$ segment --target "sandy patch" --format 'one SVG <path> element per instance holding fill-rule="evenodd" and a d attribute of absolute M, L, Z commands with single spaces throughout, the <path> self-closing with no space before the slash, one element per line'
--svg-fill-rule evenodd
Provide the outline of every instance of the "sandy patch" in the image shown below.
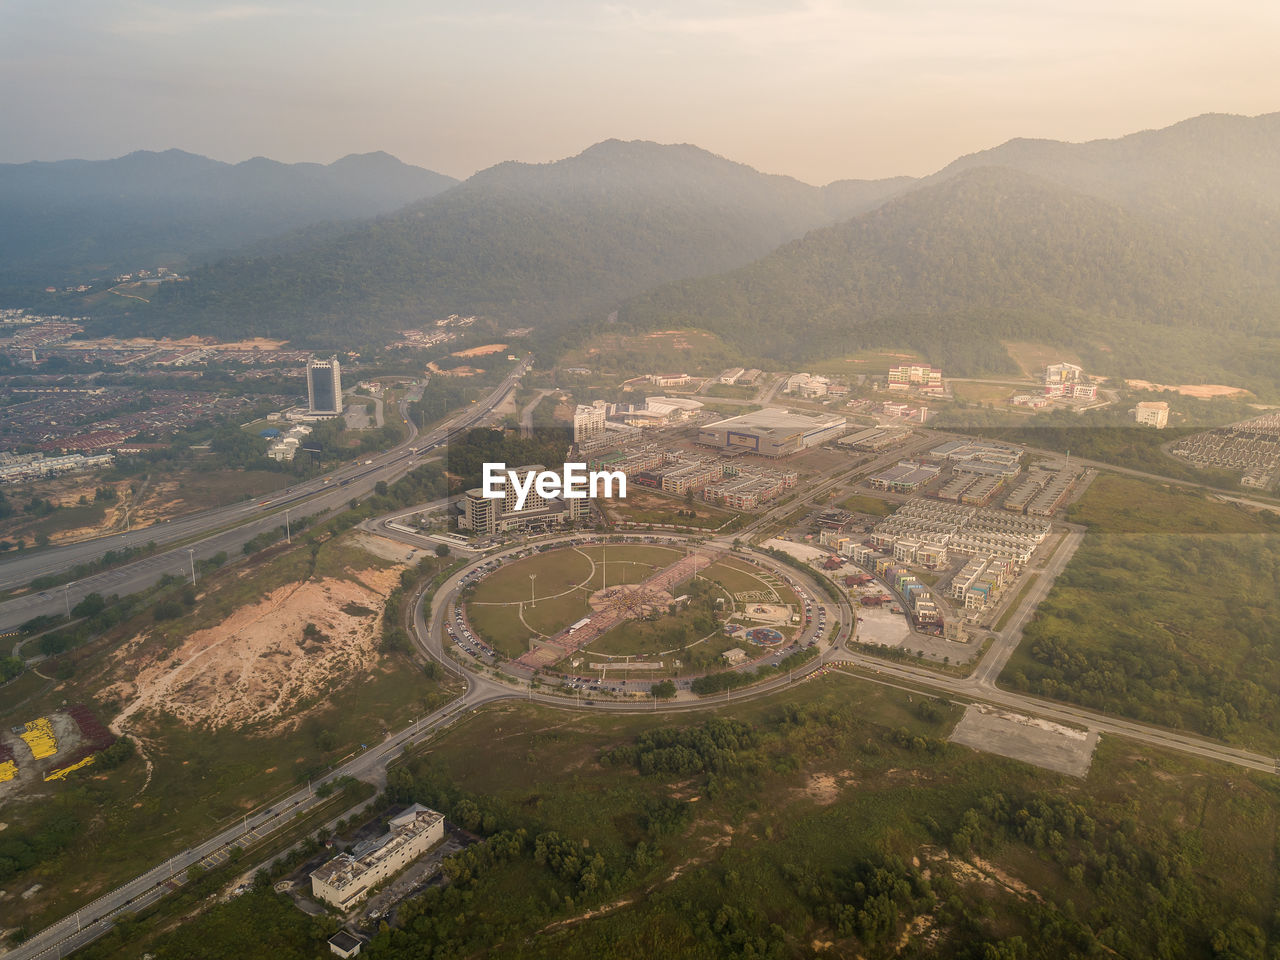
<path fill-rule="evenodd" d="M 414 564 L 427 552 L 415 548 L 411 548 L 400 542 L 378 535 L 361 532 L 354 537 L 355 545 L 366 552 L 383 559 L 398 563 Z M 361 579 L 366 581 L 367 577 L 362 574 Z"/>
<path fill-rule="evenodd" d="M 482 345 L 453 353 L 452 356 L 459 357 L 473 357 L 490 355 L 508 349 L 508 344 L 500 343 L 494 344 Z"/>
<path fill-rule="evenodd" d="M 1199 384 L 1167 385 L 1154 383 L 1143 380 L 1126 379 L 1125 384 L 1132 389 L 1167 392 L 1173 392 L 1186 396 L 1204 399 L 1227 396 L 1245 395 L 1249 393 L 1247 389 L 1217 384 Z"/>
<path fill-rule="evenodd" d="M 194 633 L 161 661 L 153 648 L 142 653 L 147 637 L 140 637 L 126 645 L 116 657 L 115 670 L 124 676 L 108 689 L 126 705 L 110 725 L 117 733 L 127 728 L 134 717 L 152 711 L 171 715 L 187 725 L 217 728 L 277 720 L 276 728 L 292 723 L 296 706 L 356 677 L 376 662 L 376 630 L 380 618 L 363 610 L 381 612 L 387 595 L 398 581 L 400 568 L 360 570 L 357 575 L 363 583 L 333 579 L 283 586 L 259 602 L 239 609 L 218 625 Z M 323 636 L 307 638 L 302 633 L 306 623 L 314 623 Z"/>

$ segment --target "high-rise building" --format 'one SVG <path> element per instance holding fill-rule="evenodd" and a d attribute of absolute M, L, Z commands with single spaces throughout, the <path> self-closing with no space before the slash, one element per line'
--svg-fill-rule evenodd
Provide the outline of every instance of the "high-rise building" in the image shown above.
<path fill-rule="evenodd" d="M 1155 402 L 1139 402 L 1132 412 L 1137 423 L 1152 426 L 1158 429 L 1163 429 L 1168 423 L 1169 407 L 1167 402 L 1157 401 Z"/>
<path fill-rule="evenodd" d="M 339 360 L 334 356 L 327 360 L 313 360 L 309 362 L 307 369 L 308 413 L 314 416 L 339 416 L 343 411 Z"/>
<path fill-rule="evenodd" d="M 575 410 L 573 421 L 573 442 L 580 448 L 591 446 L 593 442 L 601 439 L 605 436 L 608 405 L 605 401 L 595 401 L 592 405 L 578 404 Z"/>

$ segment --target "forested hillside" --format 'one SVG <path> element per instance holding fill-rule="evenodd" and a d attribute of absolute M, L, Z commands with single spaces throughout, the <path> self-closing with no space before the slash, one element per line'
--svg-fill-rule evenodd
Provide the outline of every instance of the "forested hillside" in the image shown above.
<path fill-rule="evenodd" d="M 693 147 L 606 141 L 573 158 L 549 164 L 504 163 L 484 171 L 447 193 L 334 237 L 331 231 L 312 246 L 290 237 L 290 252 L 226 259 L 117 322 L 120 329 L 184 333 L 213 328 L 227 335 L 254 332 L 309 339 L 387 330 L 454 312 L 485 314 L 513 322 L 557 324 L 606 314 L 625 298 L 669 281 L 724 271 L 745 264 L 810 229 L 869 209 L 911 181 L 844 181 L 822 190 L 785 177 L 769 176 Z"/>
<path fill-rule="evenodd" d="M 890 202 L 875 211 L 804 238 L 737 272 L 662 289 L 627 304 L 621 317 L 641 325 L 679 323 L 710 328 L 751 355 L 770 356 L 784 362 L 853 350 L 864 344 L 912 346 L 958 373 L 1008 368 L 1000 339 L 1036 339 L 1066 344 L 1097 335 L 1108 323 L 1137 321 L 1174 329 L 1217 330 L 1253 329 L 1280 304 L 1280 288 L 1273 277 L 1252 276 L 1190 230 L 1176 231 L 1147 217 L 1006 168 L 977 168 Z"/>
<path fill-rule="evenodd" d="M 50 163 L 0 164 L 0 285 L 54 285 L 142 267 L 200 265 L 203 257 L 310 224 L 380 215 L 436 194 L 457 183 L 452 178 L 403 163 L 384 153 L 349 156 L 328 165 L 309 163 L 285 164 L 259 157 L 234 165 L 171 149 L 161 153 L 141 151 L 108 161 L 69 160 Z"/>

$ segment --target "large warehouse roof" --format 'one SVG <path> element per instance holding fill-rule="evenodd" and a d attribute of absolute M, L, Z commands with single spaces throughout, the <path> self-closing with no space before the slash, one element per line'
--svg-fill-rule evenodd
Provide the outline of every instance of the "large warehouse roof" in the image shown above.
<path fill-rule="evenodd" d="M 739 431 L 756 431 L 777 430 L 804 431 L 827 428 L 843 424 L 846 420 L 841 416 L 825 415 L 810 416 L 802 414 L 797 414 L 782 408 L 768 408 L 715 422 L 704 426 L 704 430 L 727 428 Z"/>

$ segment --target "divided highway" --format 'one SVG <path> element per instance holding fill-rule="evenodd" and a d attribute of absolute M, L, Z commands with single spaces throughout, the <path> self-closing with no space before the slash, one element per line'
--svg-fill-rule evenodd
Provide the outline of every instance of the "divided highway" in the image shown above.
<path fill-rule="evenodd" d="M 412 469 L 430 452 L 446 444 L 450 437 L 477 424 L 508 397 L 530 365 L 525 359 L 484 399 L 421 438 L 410 422 L 410 437 L 393 449 L 256 500 L 238 503 L 141 530 L 36 552 L 0 562 L 0 590 L 23 586 L 39 575 L 61 572 L 75 565 L 99 558 L 107 551 L 154 542 L 180 545 L 62 586 L 19 596 L 0 604 L 0 631 L 10 630 L 38 615 L 62 615 L 89 593 L 125 595 L 151 587 L 164 573 L 190 577 L 192 560 L 203 560 L 222 552 L 235 556 L 254 535 L 284 525 L 286 509 L 298 517 L 338 509 L 352 499 L 369 494 L 379 480 L 390 482 Z"/>

